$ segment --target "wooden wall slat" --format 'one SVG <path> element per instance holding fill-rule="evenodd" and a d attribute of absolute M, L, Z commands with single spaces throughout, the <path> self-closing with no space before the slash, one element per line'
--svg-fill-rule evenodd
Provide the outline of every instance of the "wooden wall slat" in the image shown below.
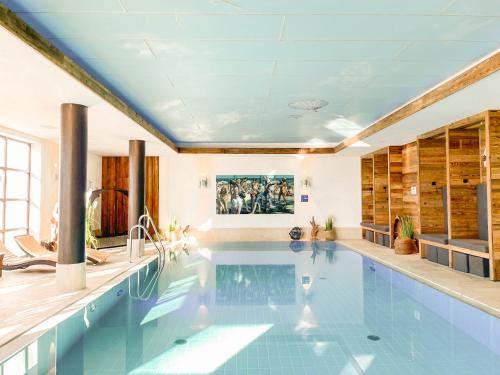
<path fill-rule="evenodd" d="M 486 168 L 488 204 L 490 261 L 490 278 L 493 280 L 500 280 L 500 117 L 489 114 L 486 119 L 485 145 L 488 163 Z"/>
<path fill-rule="evenodd" d="M 403 210 L 403 214 L 411 217 L 413 221 L 415 233 L 420 233 L 420 225 L 418 205 L 418 149 L 416 141 L 402 146 L 402 183 L 403 195 L 402 200 Z M 417 191 L 415 195 L 411 194 L 411 187 L 416 187 Z"/>
<path fill-rule="evenodd" d="M 373 195 L 373 158 L 361 158 L 361 169 L 362 191 L 362 222 L 373 223 L 374 218 Z"/>
<path fill-rule="evenodd" d="M 444 216 L 445 214 L 442 199 L 442 188 L 447 186 L 446 169 L 446 138 L 428 138 L 418 140 L 419 176 L 419 217 L 421 233 L 445 233 L 444 222 Z"/>
<path fill-rule="evenodd" d="M 402 147 L 398 146 L 391 146 L 388 148 L 389 190 L 389 218 L 391 245 L 392 247 L 392 241 L 395 235 L 393 225 L 397 216 L 402 214 L 403 208 L 403 164 Z"/>
<path fill-rule="evenodd" d="M 449 233 L 451 238 L 477 238 L 478 234 L 477 227 L 477 209 L 476 204 L 477 198 L 475 186 L 481 182 L 480 152 L 479 135 L 478 129 L 447 129 L 448 181 Z"/>
<path fill-rule="evenodd" d="M 378 225 L 389 225 L 389 207 L 388 184 L 388 156 L 387 151 L 383 153 L 377 153 L 373 155 L 374 163 L 374 175 L 373 179 L 374 183 L 374 223 Z"/>
<path fill-rule="evenodd" d="M 159 157 L 146 157 L 145 184 L 145 203 L 154 222 L 158 229 L 159 227 Z M 152 229 L 150 229 L 150 234 L 153 235 L 154 234 Z"/>
<path fill-rule="evenodd" d="M 102 236 L 115 236 L 116 206 L 116 193 L 111 191 L 109 192 L 104 192 L 101 197 L 101 231 Z M 116 159 L 114 158 L 102 157 L 102 188 L 107 189 L 114 189 L 116 182 Z"/>
<path fill-rule="evenodd" d="M 116 196 L 116 204 L 117 208 L 116 213 L 116 235 L 122 235 L 128 233 L 128 198 L 122 194 L 117 193 Z M 128 157 L 116 157 L 116 187 L 123 189 L 128 190 Z"/>

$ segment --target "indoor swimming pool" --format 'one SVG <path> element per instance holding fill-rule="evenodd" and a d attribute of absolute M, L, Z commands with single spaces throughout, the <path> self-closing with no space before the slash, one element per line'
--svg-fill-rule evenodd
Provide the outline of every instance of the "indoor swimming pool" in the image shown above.
<path fill-rule="evenodd" d="M 270 242 L 250 243 L 205 243 L 169 263 L 151 290 L 146 290 L 157 266 L 153 262 L 68 318 L 2 363 L 0 374 L 171 374 L 424 374 L 498 374 L 500 366 L 500 324 L 496 318 L 371 260 L 343 246 L 326 242 Z"/>

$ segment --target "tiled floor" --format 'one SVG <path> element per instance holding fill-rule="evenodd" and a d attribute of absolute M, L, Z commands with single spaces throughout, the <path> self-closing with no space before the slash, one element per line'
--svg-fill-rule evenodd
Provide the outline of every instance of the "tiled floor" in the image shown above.
<path fill-rule="evenodd" d="M 407 255 L 396 255 L 393 250 L 369 242 L 365 240 L 342 240 L 338 242 L 374 260 L 398 271 L 432 287 L 474 306 L 490 314 L 500 318 L 500 283 L 491 281 L 486 278 L 479 277 L 453 270 L 445 266 L 439 265 L 420 258 L 419 254 Z"/>
<path fill-rule="evenodd" d="M 119 276 L 128 274 L 137 268 L 138 264 L 148 261 L 155 252 L 148 244 L 147 251 L 148 257 L 144 257 L 140 262 L 130 263 L 124 247 L 108 250 L 112 253 L 106 264 L 95 266 L 87 265 L 87 288 L 81 291 L 75 292 L 63 293 L 57 290 L 55 278 L 55 268 L 47 266 L 35 266 L 25 270 L 9 271 L 4 271 L 0 281 L 0 355 L 5 344 L 22 335 L 32 328 L 45 321 L 50 317 L 84 297 L 89 296 L 99 288 Z"/>

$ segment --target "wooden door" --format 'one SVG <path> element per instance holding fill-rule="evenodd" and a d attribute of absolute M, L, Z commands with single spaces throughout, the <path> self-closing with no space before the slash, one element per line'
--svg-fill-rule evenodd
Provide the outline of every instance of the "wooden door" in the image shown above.
<path fill-rule="evenodd" d="M 101 228 L 103 237 L 117 236 L 127 234 L 128 228 L 128 199 L 124 194 L 113 192 L 103 192 L 101 199 Z M 119 188 L 128 190 L 128 157 L 102 157 L 102 189 L 114 189 Z M 159 157 L 146 157 L 145 176 L 145 203 L 156 225 L 158 226 L 159 196 Z"/>

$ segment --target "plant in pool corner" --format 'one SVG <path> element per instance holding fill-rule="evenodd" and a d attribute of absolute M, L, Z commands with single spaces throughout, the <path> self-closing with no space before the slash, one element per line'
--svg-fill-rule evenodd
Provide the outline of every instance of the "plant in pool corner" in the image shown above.
<path fill-rule="evenodd" d="M 325 221 L 325 229 L 326 231 L 330 231 L 333 230 L 333 216 L 329 215 Z"/>
<path fill-rule="evenodd" d="M 330 215 L 326 218 L 325 223 L 325 228 L 324 232 L 325 236 L 325 240 L 330 241 L 336 240 L 335 239 L 335 233 L 333 225 L 334 221 L 333 217 L 334 216 Z"/>
<path fill-rule="evenodd" d="M 399 216 L 400 230 L 398 235 L 400 238 L 404 238 L 413 239 L 414 233 L 414 229 L 413 222 L 411 216 L 405 215 L 401 216 Z"/>
<path fill-rule="evenodd" d="M 399 226 L 398 235 L 394 243 L 395 254 L 402 254 L 406 255 L 416 253 L 417 249 L 415 240 L 413 239 L 414 235 L 414 227 L 412 217 L 407 215 L 403 215 L 396 218 L 396 222 Z"/>
<path fill-rule="evenodd" d="M 176 241 L 180 239 L 180 227 L 177 219 L 176 218 L 172 218 L 169 223 L 167 229 L 167 235 L 169 240 L 172 241 Z"/>

